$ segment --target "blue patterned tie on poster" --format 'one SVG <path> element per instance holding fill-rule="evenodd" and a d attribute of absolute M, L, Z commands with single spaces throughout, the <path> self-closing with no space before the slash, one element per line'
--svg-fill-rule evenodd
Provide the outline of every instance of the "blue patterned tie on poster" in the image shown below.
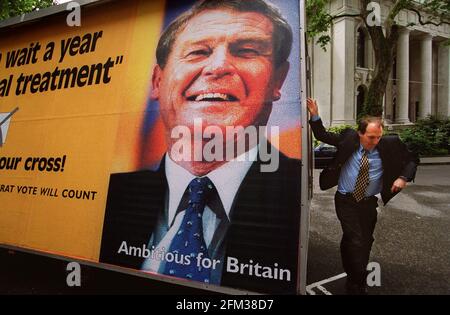
<path fill-rule="evenodd" d="M 207 177 L 193 179 L 189 184 L 187 189 L 189 198 L 188 207 L 185 211 L 184 217 L 180 227 L 172 241 L 169 251 L 179 256 L 178 260 L 176 259 L 170 262 L 166 262 L 164 274 L 209 283 L 211 270 L 208 268 L 204 268 L 201 264 L 197 264 L 197 257 L 204 258 L 209 258 L 203 234 L 202 220 L 203 212 L 213 188 L 213 184 Z M 189 256 L 188 264 L 183 264 L 184 260 L 179 258 L 184 256 Z"/>

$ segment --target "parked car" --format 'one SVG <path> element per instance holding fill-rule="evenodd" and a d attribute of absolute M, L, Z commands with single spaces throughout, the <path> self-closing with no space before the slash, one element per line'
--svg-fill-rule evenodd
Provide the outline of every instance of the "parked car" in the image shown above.
<path fill-rule="evenodd" d="M 322 169 L 327 167 L 329 163 L 333 160 L 336 155 L 337 150 L 336 147 L 325 143 L 320 143 L 314 150 L 314 154 L 315 168 L 318 169 Z"/>

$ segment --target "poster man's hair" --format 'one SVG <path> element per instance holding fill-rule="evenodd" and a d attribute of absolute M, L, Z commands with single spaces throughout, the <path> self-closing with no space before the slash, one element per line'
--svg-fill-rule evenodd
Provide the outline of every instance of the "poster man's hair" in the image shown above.
<path fill-rule="evenodd" d="M 274 56 L 274 63 L 276 68 L 285 62 L 289 56 L 291 50 L 293 37 L 292 30 L 289 24 L 276 7 L 263 0 L 205 0 L 196 4 L 188 11 L 182 14 L 167 27 L 161 36 L 157 46 L 156 55 L 158 65 L 163 69 L 166 65 L 168 57 L 178 34 L 183 31 L 187 23 L 194 17 L 205 10 L 222 9 L 228 9 L 240 12 L 254 12 L 259 13 L 267 17 L 272 22 L 274 29 L 272 36 L 273 40 Z"/>

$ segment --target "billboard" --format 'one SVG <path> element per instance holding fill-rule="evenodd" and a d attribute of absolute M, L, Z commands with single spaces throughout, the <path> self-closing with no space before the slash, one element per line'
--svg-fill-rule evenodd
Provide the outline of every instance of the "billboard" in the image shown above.
<path fill-rule="evenodd" d="M 160 278 L 211 286 L 266 293 L 298 293 L 300 278 L 301 174 L 300 37 L 299 1 L 134 1 L 113 1 L 82 9 L 82 27 L 67 27 L 65 16 L 53 15 L 33 24 L 2 30 L 0 45 L 0 113 L 1 133 L 0 166 L 0 243 L 98 263 L 132 268 Z"/>

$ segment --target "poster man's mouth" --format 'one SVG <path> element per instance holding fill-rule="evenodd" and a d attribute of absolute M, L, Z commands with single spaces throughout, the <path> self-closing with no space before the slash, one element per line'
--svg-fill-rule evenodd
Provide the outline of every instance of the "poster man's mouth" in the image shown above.
<path fill-rule="evenodd" d="M 187 100 L 191 101 L 202 102 L 220 102 L 239 101 L 239 99 L 235 96 L 231 94 L 221 93 L 203 93 L 199 94 L 195 94 L 187 97 Z"/>

